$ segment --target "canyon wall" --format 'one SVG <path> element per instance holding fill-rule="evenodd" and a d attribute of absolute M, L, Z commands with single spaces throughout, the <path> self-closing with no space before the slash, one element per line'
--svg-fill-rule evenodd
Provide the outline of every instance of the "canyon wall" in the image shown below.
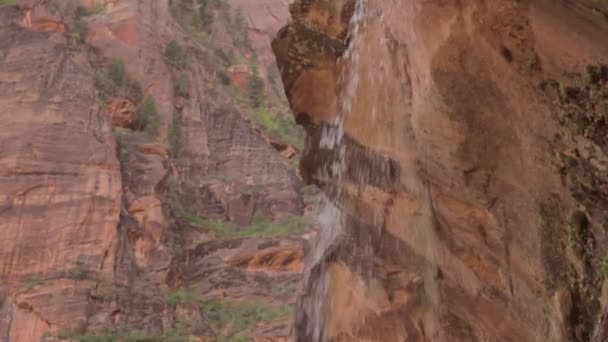
<path fill-rule="evenodd" d="M 409 1 L 299 0 L 290 7 L 293 22 L 281 30 L 272 43 L 288 98 L 297 120 L 307 131 L 307 141 L 300 169 L 306 182 L 319 184 L 342 213 L 332 224 L 337 233 L 322 242 L 311 267 L 297 308 L 296 341 L 573 341 L 606 340 L 602 313 L 608 301 L 605 291 L 606 260 L 606 132 L 608 84 L 608 46 L 601 43 L 608 33 L 608 6 L 594 1 Z"/>
<path fill-rule="evenodd" d="M 76 340 L 142 340 L 203 341 L 230 340 L 285 341 L 290 331 L 292 311 L 306 244 L 303 235 L 311 228 L 303 212 L 311 206 L 302 197 L 302 185 L 292 164 L 299 152 L 284 136 L 261 125 L 244 93 L 228 71 L 235 59 L 246 59 L 250 55 L 270 56 L 270 45 L 236 47 L 224 26 L 232 25 L 233 34 L 250 34 L 248 26 L 239 27 L 234 19 L 233 8 L 220 1 L 200 14 L 212 19 L 209 27 L 193 26 L 201 19 L 197 16 L 185 23 L 179 15 L 195 2 L 132 0 L 70 1 L 22 1 L 0 8 L 0 232 L 0 341 L 13 342 Z M 267 86 L 260 96 L 268 108 L 287 107 Z M 287 21 L 287 3 L 278 0 L 273 8 L 283 9 L 283 20 L 268 12 L 276 28 Z M 217 61 L 221 53 L 234 55 L 232 59 Z"/>

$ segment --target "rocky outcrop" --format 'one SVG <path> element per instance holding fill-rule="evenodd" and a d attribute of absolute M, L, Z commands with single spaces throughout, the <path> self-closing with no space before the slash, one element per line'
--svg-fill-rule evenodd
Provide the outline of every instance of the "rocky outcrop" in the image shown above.
<path fill-rule="evenodd" d="M 602 183 L 597 176 L 583 188 L 575 186 L 578 178 L 559 171 L 560 153 L 572 153 L 583 166 L 591 159 L 602 160 L 604 151 L 588 156 L 576 141 L 590 142 L 569 128 L 557 113 L 573 106 L 572 94 L 566 85 L 589 64 L 606 63 L 606 47 L 598 44 L 608 32 L 604 6 L 590 1 L 529 2 L 471 1 L 359 1 L 308 1 L 301 0 L 290 6 L 293 22 L 280 31 L 273 45 L 289 101 L 299 122 L 307 129 L 308 139 L 300 169 L 306 181 L 321 184 L 343 214 L 319 246 L 297 312 L 296 335 L 298 341 L 589 341 L 606 299 L 599 300 L 606 233 L 603 229 L 605 206 L 596 198 Z M 607 85 L 593 75 L 587 85 L 597 93 Z M 582 107 L 595 103 L 587 99 Z"/>
<path fill-rule="evenodd" d="M 235 9 L 239 10 L 244 16 L 253 48 L 258 55 L 258 59 L 264 70 L 266 76 L 270 70 L 276 71 L 276 63 L 272 51 L 269 47 L 272 39 L 282 26 L 286 25 L 289 20 L 289 13 L 288 9 L 289 5 L 294 0 L 266 0 L 254 2 L 243 0 L 229 0 L 228 3 Z"/>
<path fill-rule="evenodd" d="M 2 339 L 8 341 L 38 341 L 43 333 L 62 327 L 78 330 L 87 325 L 89 296 L 96 283 L 90 278 L 112 276 L 121 202 L 121 186 L 120 165 L 115 156 L 115 144 L 111 134 L 111 127 L 100 118 L 100 108 L 95 102 L 95 73 L 84 48 L 72 45 L 62 32 L 36 32 L 20 28 L 12 22 L 18 13 L 15 8 L 1 10 L 0 28 L 2 59 L 0 64 L 3 131 L 0 135 L 2 150 L 0 158 L 0 187 L 2 191 L 0 226 L 4 235 L 1 249 L 1 291 L 9 294 L 2 300 L 3 320 Z"/>
<path fill-rule="evenodd" d="M 215 70 L 200 56 L 204 53 L 193 44 L 190 35 L 174 22 L 167 1 L 23 1 L 16 7 L 0 7 L 0 112 L 4 125 L 0 132 L 0 228 L 5 236 L 0 243 L 0 341 L 21 342 L 100 338 L 120 340 L 132 335 L 154 340 L 173 338 L 211 341 L 236 335 L 271 341 L 285 339 L 290 329 L 291 309 L 303 263 L 304 241 L 297 236 L 308 227 L 288 220 L 303 215 L 300 182 L 290 163 L 261 131 L 252 124 L 245 109 L 236 103 L 214 77 Z M 170 40 L 176 40 L 189 56 L 187 94 L 175 92 L 179 73 L 167 61 L 163 53 Z M 113 81 L 109 71 L 114 65 L 126 83 L 131 91 L 102 88 Z M 147 115 L 158 121 L 158 136 L 145 129 Z M 226 313 L 240 322 L 225 322 Z M 144 104 L 153 103 L 153 114 Z"/>

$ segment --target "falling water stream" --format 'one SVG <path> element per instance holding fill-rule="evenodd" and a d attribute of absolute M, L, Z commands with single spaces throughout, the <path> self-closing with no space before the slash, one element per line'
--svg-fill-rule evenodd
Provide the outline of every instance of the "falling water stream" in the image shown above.
<path fill-rule="evenodd" d="M 355 118 L 355 113 L 363 116 L 365 131 L 372 136 L 380 133 L 379 139 L 392 147 L 413 150 L 411 129 L 400 125 L 407 125 L 407 94 L 401 93 L 410 86 L 407 73 L 395 74 L 396 63 L 392 63 L 390 53 L 395 53 L 394 42 L 389 42 L 386 36 L 387 28 L 382 5 L 364 0 L 356 0 L 354 11 L 350 20 L 347 39 L 348 45 L 337 63 L 343 67 L 338 82 L 337 112 L 334 121 L 322 127 L 319 149 L 323 155 L 330 155 L 319 168 L 318 178 L 329 181 L 324 190 L 328 195 L 322 199 L 319 221 L 320 229 L 318 241 L 310 256 L 308 275 L 316 267 L 325 267 L 323 261 L 335 249 L 352 248 L 348 252 L 365 265 L 348 265 L 356 276 L 361 289 L 365 289 L 365 279 L 372 278 L 374 253 L 371 241 L 348 242 L 344 244 L 343 240 L 349 238 L 347 215 L 342 206 L 341 200 L 347 180 L 352 181 L 351 177 L 374 184 L 391 183 L 391 171 L 388 163 L 373 163 L 366 169 L 356 164 L 365 162 L 356 160 L 358 156 L 347 150 L 351 145 L 346 143 L 345 122 Z M 430 266 L 421 275 L 424 281 L 424 293 L 429 309 L 425 321 L 432 334 L 438 331 L 436 325 L 437 309 L 440 305 L 436 279 L 437 239 L 434 227 L 432 203 L 428 185 L 414 172 L 410 172 L 402 178 L 404 189 L 418 200 L 419 211 L 415 218 L 407 218 L 415 229 L 407 231 L 417 243 L 420 254 L 425 256 Z M 331 272 L 321 269 L 313 276 L 314 282 L 306 310 L 308 316 L 304 319 L 307 341 L 324 342 L 327 338 L 326 323 L 330 319 L 324 315 L 339 315 L 343 308 L 330 308 Z M 380 111 L 386 116 L 402 110 L 400 123 L 393 123 L 391 127 L 385 127 L 376 115 Z M 383 227 L 385 218 L 383 213 L 367 219 L 375 228 Z M 404 161 L 403 165 L 412 171 L 416 168 L 414 163 Z M 367 107 L 361 107 L 360 96 L 366 97 Z M 389 79 L 395 81 L 391 86 L 385 84 Z M 435 340 L 442 340 L 438 335 L 433 335 Z M 369 93 L 370 88 L 379 91 Z M 389 8 L 398 6 L 392 3 Z"/>
<path fill-rule="evenodd" d="M 330 152 L 331 157 L 325 162 L 329 165 L 322 165 L 320 169 L 324 174 L 318 175 L 323 179 L 331 179 L 334 184 L 332 198 L 340 198 L 346 167 L 346 145 L 344 139 L 344 125 L 345 117 L 351 112 L 359 84 L 360 76 L 359 72 L 361 35 L 367 8 L 367 0 L 357 0 L 354 12 L 349 25 L 348 45 L 339 62 L 347 67 L 343 69 L 339 81 L 338 88 L 343 89 L 338 101 L 338 111 L 333 123 L 324 127 L 321 132 L 320 149 Z M 344 234 L 345 218 L 340 208 L 325 196 L 321 200 L 321 208 L 319 216 L 320 234 L 308 265 L 317 265 L 339 238 Z M 316 290 L 312 311 L 306 327 L 308 335 L 312 337 L 314 342 L 321 342 L 325 340 L 323 335 L 324 309 L 324 305 L 329 285 L 329 280 L 327 274 L 323 274 L 316 285 Z"/>

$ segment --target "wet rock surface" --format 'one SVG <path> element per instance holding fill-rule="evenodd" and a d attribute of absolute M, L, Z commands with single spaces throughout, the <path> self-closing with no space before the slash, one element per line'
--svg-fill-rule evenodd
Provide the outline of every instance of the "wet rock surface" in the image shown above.
<path fill-rule="evenodd" d="M 584 191 L 578 190 L 558 172 L 559 154 L 594 150 L 595 166 L 605 157 L 597 140 L 594 148 L 580 148 L 580 133 L 573 132 L 557 113 L 571 113 L 591 138 L 603 130 L 603 116 L 593 115 L 602 102 L 600 73 L 592 73 L 594 99 L 585 98 L 588 90 L 567 90 L 587 64 L 606 64 L 605 47 L 593 43 L 608 33 L 602 5 L 586 1 L 507 3 L 495 1 L 469 1 L 453 3 L 438 1 L 361 1 L 366 13 L 351 24 L 357 1 L 298 1 L 291 6 L 293 22 L 280 31 L 273 45 L 288 97 L 297 119 L 307 130 L 308 139 L 301 168 L 305 181 L 321 184 L 340 211 L 339 229 L 331 244 L 321 243 L 298 304 L 296 328 L 297 341 L 495 341 L 588 341 L 592 336 L 606 302 L 598 296 L 604 276 L 600 267 L 605 254 L 602 209 L 596 198 L 602 182 L 593 177 L 583 177 Z M 553 79 L 561 84 L 562 100 L 544 84 Z M 588 212 L 574 217 L 585 217 L 571 224 L 571 213 Z"/>

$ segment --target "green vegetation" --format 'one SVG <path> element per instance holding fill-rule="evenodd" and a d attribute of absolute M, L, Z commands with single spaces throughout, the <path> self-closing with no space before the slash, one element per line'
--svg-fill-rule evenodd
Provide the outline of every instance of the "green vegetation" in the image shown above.
<path fill-rule="evenodd" d="M 174 116 L 169 127 L 168 135 L 169 149 L 170 154 L 175 161 L 179 158 L 179 152 L 181 148 L 182 142 L 182 138 L 181 127 L 177 118 Z"/>
<path fill-rule="evenodd" d="M 100 13 L 104 11 L 105 6 L 103 2 L 100 2 L 96 3 L 92 6 L 88 7 L 80 5 L 76 7 L 76 16 L 79 17 L 83 17 L 95 15 Z"/>
<path fill-rule="evenodd" d="M 194 214 L 189 213 L 186 217 L 191 223 L 197 226 L 211 230 L 219 236 L 223 238 L 265 238 L 296 235 L 303 234 L 308 226 L 305 218 L 297 216 L 285 218 L 276 222 L 268 220 L 257 214 L 250 225 L 242 227 L 230 222 L 227 222 L 215 219 L 204 219 Z"/>
<path fill-rule="evenodd" d="M 39 278 L 31 276 L 29 276 L 24 279 L 23 284 L 28 290 L 30 290 L 39 285 L 43 284 L 43 280 Z"/>
<path fill-rule="evenodd" d="M 88 33 L 88 24 L 85 18 L 78 17 L 75 21 L 73 37 L 82 42 L 85 40 Z"/>
<path fill-rule="evenodd" d="M 187 98 L 189 97 L 190 85 L 190 80 L 185 72 L 181 71 L 175 83 L 174 89 L 175 95 L 182 97 Z"/>
<path fill-rule="evenodd" d="M 276 69 L 269 71 L 268 85 L 258 69 L 258 59 L 256 55 L 251 49 L 246 19 L 238 9 L 231 9 L 227 1 L 209 0 L 199 0 L 199 11 L 196 10 L 195 2 L 188 0 L 170 0 L 172 14 L 183 27 L 192 33 L 195 38 L 198 33 L 204 36 L 204 44 L 200 44 L 200 50 L 209 64 L 208 68 L 215 71 L 215 78 L 219 84 L 224 85 L 224 90 L 233 98 L 239 102 L 243 109 L 247 110 L 256 124 L 261 128 L 276 138 L 300 150 L 304 148 L 304 131 L 296 125 L 291 115 L 280 113 L 273 106 L 275 98 L 281 101 L 285 101 L 285 96 L 280 87 L 279 77 Z M 212 21 L 217 29 L 221 24 L 232 39 L 232 46 L 216 45 L 207 41 L 207 27 Z M 239 84 L 235 84 L 227 73 L 226 68 L 237 64 L 249 64 L 251 72 L 245 81 L 245 86 L 241 89 Z M 177 42 L 173 41 L 168 44 L 165 53 L 165 58 L 168 65 L 178 65 L 173 70 L 179 70 L 184 54 L 183 50 Z M 186 76 L 180 76 L 174 75 L 175 85 L 175 92 L 177 96 L 187 97 L 190 93 L 188 89 L 189 81 Z M 213 97 L 217 90 L 211 88 L 207 95 Z M 269 99 L 266 95 L 270 88 L 273 98 Z M 250 56 L 248 61 L 244 56 Z"/>
<path fill-rule="evenodd" d="M 56 337 L 60 339 L 73 340 L 80 342 L 153 342 L 188 342 L 189 338 L 184 333 L 181 329 L 167 329 L 163 334 L 152 334 L 136 330 L 130 330 L 122 328 L 103 328 L 91 335 L 81 335 L 65 332 L 59 332 Z"/>
<path fill-rule="evenodd" d="M 196 196 L 192 187 L 187 184 L 180 184 L 179 180 L 173 177 L 168 177 L 164 184 L 165 194 L 163 203 L 166 215 L 176 219 L 184 219 L 190 210 L 196 203 Z"/>
<path fill-rule="evenodd" d="M 588 65 L 582 72 L 579 80 L 575 86 L 567 86 L 562 83 L 555 81 L 551 81 L 547 84 L 557 90 L 561 101 L 564 105 L 559 114 L 560 121 L 570 127 L 574 135 L 583 135 L 587 138 L 602 146 L 608 142 L 608 124 L 605 118 L 605 109 L 608 105 L 608 66 L 604 65 Z"/>
<path fill-rule="evenodd" d="M 125 97 L 135 102 L 140 102 L 143 96 L 142 86 L 138 81 L 131 79 L 126 70 L 124 62 L 120 59 L 113 59 L 105 70 L 100 73 L 97 78 L 97 86 L 100 91 L 102 98 L 115 97 Z"/>
<path fill-rule="evenodd" d="M 247 91 L 251 106 L 256 109 L 263 105 L 265 97 L 265 87 L 264 80 L 259 76 L 258 67 L 258 61 L 255 53 L 251 55 L 250 62 L 251 74 L 248 78 L 247 87 Z"/>
<path fill-rule="evenodd" d="M 227 29 L 232 37 L 233 42 L 236 47 L 246 49 L 251 49 L 251 42 L 249 38 L 248 29 L 245 23 L 245 20 L 240 10 L 236 10 L 236 12 L 233 18 L 227 17 L 228 24 Z"/>
<path fill-rule="evenodd" d="M 144 132 L 149 138 L 154 139 L 158 138 L 160 127 L 160 119 L 157 111 L 156 102 L 153 96 L 149 95 L 145 97 L 145 98 L 137 113 L 138 125 L 142 128 Z"/>
<path fill-rule="evenodd" d="M 270 133 L 275 135 L 300 150 L 304 149 L 304 134 L 295 124 L 291 116 L 289 116 L 271 113 L 266 107 L 261 107 L 254 111 L 254 119 L 257 124 Z"/>
<path fill-rule="evenodd" d="M 608 9 L 608 0 L 594 0 L 594 2 L 595 2 L 604 7 L 606 8 L 604 9 Z"/>
<path fill-rule="evenodd" d="M 215 48 L 214 50 L 214 54 L 216 58 L 220 61 L 220 63 L 226 66 L 232 65 L 236 63 L 236 57 L 233 51 L 231 50 L 230 49 L 227 53 L 224 49 L 220 48 Z"/>
<path fill-rule="evenodd" d="M 167 292 L 165 295 L 165 302 L 170 306 L 174 308 L 177 304 L 200 304 L 201 300 L 197 294 L 185 288 L 181 288 L 177 290 L 172 292 Z"/>
<path fill-rule="evenodd" d="M 200 0 L 196 1 L 188 0 L 170 0 L 170 9 L 173 16 L 182 27 L 190 31 L 209 31 L 215 19 L 215 10 L 228 5 L 224 0 Z"/>
<path fill-rule="evenodd" d="M 584 261 L 590 263 L 593 251 L 594 240 L 591 228 L 591 223 L 585 212 L 576 209 L 571 215 L 569 219 L 569 224 L 571 228 L 572 235 L 571 238 L 573 250 L 582 257 Z"/>
<path fill-rule="evenodd" d="M 221 330 L 226 330 L 230 327 L 231 333 L 224 332 L 226 336 L 223 338 L 230 337 L 234 338 L 241 333 L 256 326 L 257 323 L 265 321 L 273 321 L 288 318 L 292 313 L 292 308 L 288 306 L 271 307 L 259 301 L 249 302 L 239 302 L 222 299 L 212 299 L 202 303 L 201 308 L 206 317 L 208 317 L 212 324 Z M 235 341 L 234 339 L 229 341 Z"/>
<path fill-rule="evenodd" d="M 258 108 L 263 105 L 264 101 L 265 93 L 265 87 L 264 80 L 256 73 L 252 74 L 248 77 L 247 86 L 247 90 L 249 99 L 252 107 L 254 108 Z"/>
<path fill-rule="evenodd" d="M 208 300 L 204 300 L 195 293 L 189 290 L 183 288 L 166 294 L 165 300 L 168 305 L 174 308 L 178 304 L 193 304 L 198 305 L 204 316 L 208 318 L 209 322 L 216 330 L 222 332 L 217 341 L 241 341 L 244 337 L 242 333 L 256 326 L 259 322 L 279 320 L 289 317 L 292 313 L 292 308 L 288 306 L 273 307 L 265 304 L 260 301 L 241 302 L 217 298 Z"/>
<path fill-rule="evenodd" d="M 260 215 L 256 215 L 250 225 L 246 226 L 240 226 L 231 222 L 226 222 L 218 219 L 202 218 L 192 209 L 196 207 L 196 194 L 192 186 L 185 184 L 181 184 L 176 178 L 170 177 L 164 183 L 165 194 L 163 203 L 166 215 L 180 221 L 185 221 L 192 225 L 212 231 L 222 238 L 229 238 L 276 237 L 281 236 L 300 235 L 307 229 L 308 223 L 305 218 L 299 216 L 289 217 L 276 221 L 266 219 Z M 181 234 L 181 226 L 176 224 L 176 234 Z"/>
<path fill-rule="evenodd" d="M 608 276 L 608 255 L 605 255 L 602 260 L 601 263 L 601 269 L 604 275 L 604 276 Z"/>
<path fill-rule="evenodd" d="M 285 299 L 287 298 L 296 291 L 296 289 L 294 285 L 288 284 L 273 284 L 271 289 L 272 295 L 276 298 L 281 299 Z"/>
<path fill-rule="evenodd" d="M 120 87 L 124 84 L 127 78 L 126 73 L 126 69 L 124 63 L 121 59 L 113 59 L 109 65 L 107 71 L 108 78 L 117 86 Z"/>
<path fill-rule="evenodd" d="M 168 44 L 165 49 L 164 56 L 166 64 L 171 67 L 177 70 L 182 70 L 187 68 L 189 64 L 188 56 L 186 51 L 176 40 L 171 40 Z"/>
<path fill-rule="evenodd" d="M 599 233 L 601 227 L 594 227 L 594 221 L 598 224 L 603 221 L 604 231 L 606 227 L 606 217 L 600 214 L 608 202 L 608 195 L 606 191 L 607 182 L 605 173 L 590 163 L 578 153 L 576 144 L 567 144 L 564 150 L 558 151 L 561 164 L 560 172 L 571 180 L 570 190 L 580 206 L 572 212 L 565 227 L 563 239 L 567 239 L 569 268 L 573 269 L 568 274 L 570 283 L 568 288 L 572 301 L 570 321 L 573 328 L 573 341 L 589 341 L 593 333 L 597 317 L 601 310 L 600 297 L 602 280 L 608 272 L 608 258 L 602 248 L 605 234 Z M 570 136 L 563 141 L 574 141 L 577 136 L 583 136 L 595 143 L 599 150 L 608 143 L 608 125 L 605 115 L 608 104 L 608 65 L 589 65 L 581 72 L 580 77 L 574 85 L 568 85 L 555 81 L 546 82 L 547 89 L 555 98 L 559 98 L 559 104 L 556 108 L 556 117 L 570 132 Z"/>
<path fill-rule="evenodd" d="M 165 48 L 164 59 L 167 65 L 174 70 L 173 74 L 174 86 L 174 94 L 179 97 L 188 98 L 190 95 L 190 79 L 184 70 L 188 68 L 190 62 L 187 51 L 175 40 L 171 40 Z"/>
<path fill-rule="evenodd" d="M 73 32 L 71 32 L 71 36 L 80 41 L 84 42 L 88 33 L 88 22 L 87 17 L 97 14 L 103 11 L 105 7 L 103 3 L 97 3 L 93 6 L 89 7 L 78 5 L 75 0 L 62 1 L 56 0 L 54 4 L 65 17 L 74 17 Z"/>
<path fill-rule="evenodd" d="M 216 74 L 217 78 L 222 84 L 226 86 L 230 85 L 232 81 L 231 79 L 225 71 L 221 70 L 219 70 Z"/>
<path fill-rule="evenodd" d="M 84 265 L 84 264 L 80 262 L 76 262 L 75 266 L 69 273 L 69 278 L 77 281 L 81 281 L 87 279 L 89 275 L 89 271 L 88 270 Z"/>
<path fill-rule="evenodd" d="M 0 8 L 6 6 L 15 6 L 17 4 L 17 0 L 0 0 Z"/>

